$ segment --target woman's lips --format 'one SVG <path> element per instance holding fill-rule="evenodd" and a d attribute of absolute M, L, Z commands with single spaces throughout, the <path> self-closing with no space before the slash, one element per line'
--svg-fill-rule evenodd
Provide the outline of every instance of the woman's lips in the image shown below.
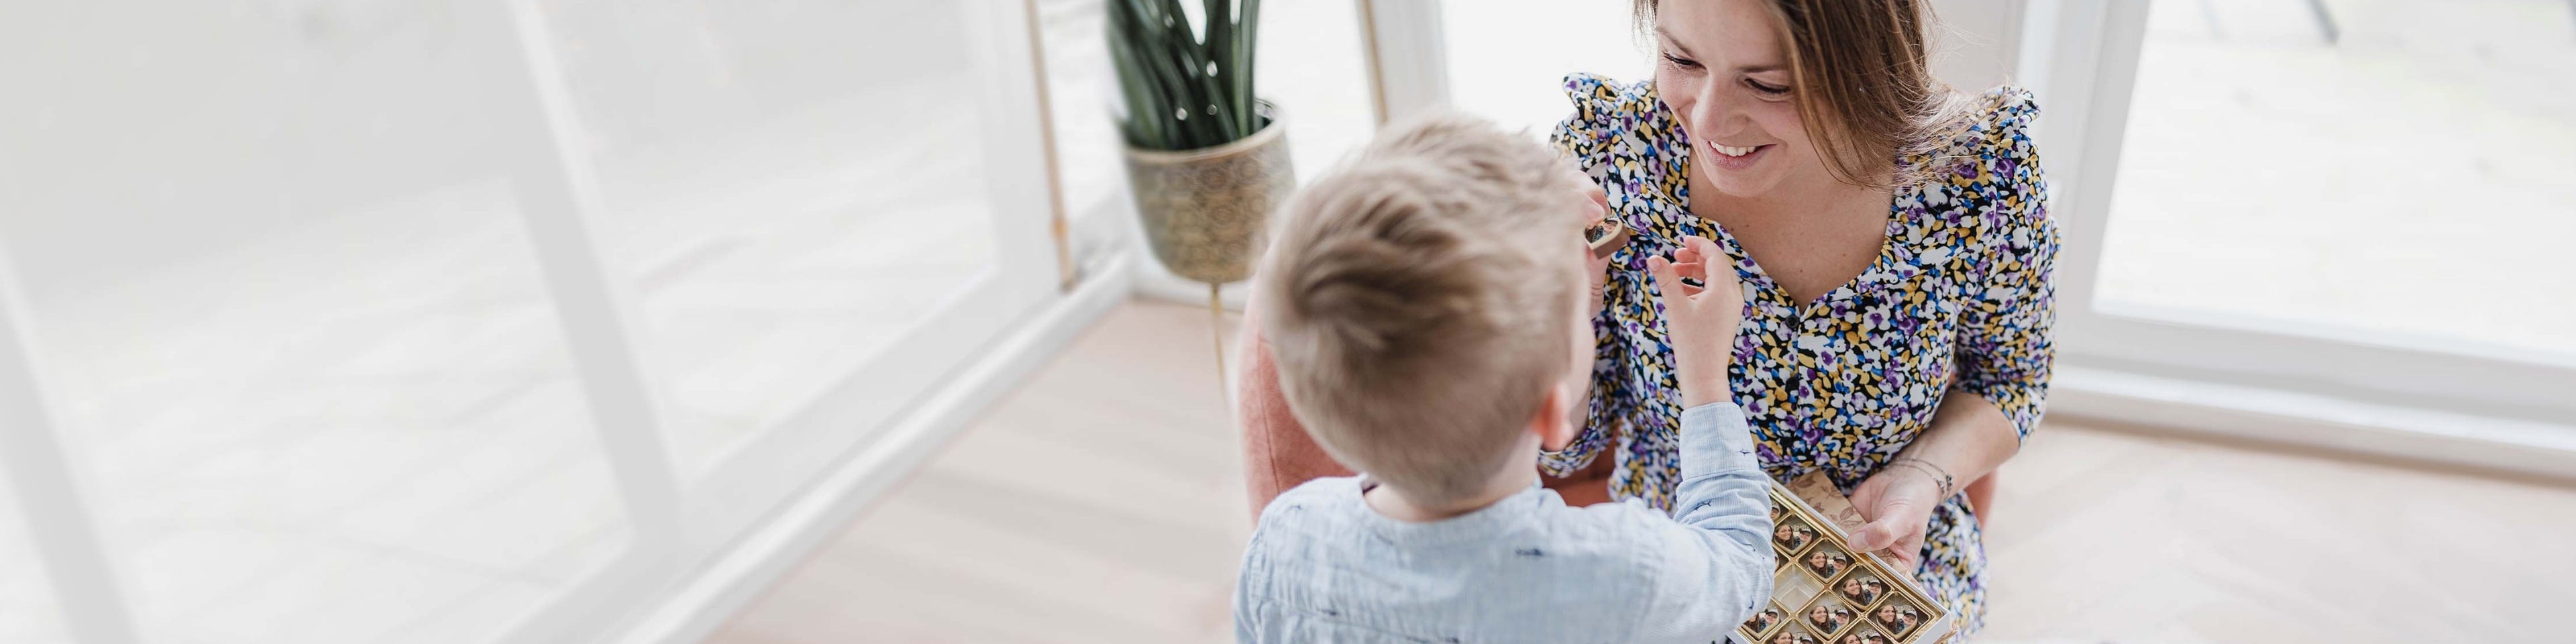
<path fill-rule="evenodd" d="M 1721 168 L 1731 170 L 1742 170 L 1750 167 L 1777 144 L 1768 144 L 1746 147 L 1724 146 L 1710 143 L 1705 145 L 1709 150 L 1712 163 Z M 1731 154 L 1739 151 L 1742 154 Z"/>

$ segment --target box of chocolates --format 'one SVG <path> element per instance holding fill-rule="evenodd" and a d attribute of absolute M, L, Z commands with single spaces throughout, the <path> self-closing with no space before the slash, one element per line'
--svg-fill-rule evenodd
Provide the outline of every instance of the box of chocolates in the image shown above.
<path fill-rule="evenodd" d="M 1787 485 L 1771 484 L 1772 543 L 1775 549 L 1775 588 L 1769 604 L 1738 628 L 1734 639 L 1749 644 L 1938 644 L 1948 641 L 1952 628 L 1945 609 L 1889 561 L 1874 553 L 1853 553 L 1848 546 L 1849 532 L 1862 524 L 1857 511 L 1821 474 L 1811 474 Z"/>

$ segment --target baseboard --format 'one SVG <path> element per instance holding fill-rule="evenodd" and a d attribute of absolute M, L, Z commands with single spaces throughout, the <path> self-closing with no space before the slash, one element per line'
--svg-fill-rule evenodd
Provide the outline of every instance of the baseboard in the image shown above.
<path fill-rule="evenodd" d="M 1106 257 L 1081 285 L 1018 328 L 887 431 L 883 437 L 852 456 L 698 572 L 675 585 L 676 590 L 638 614 L 644 617 L 617 635 L 601 639 L 622 644 L 693 644 L 707 637 L 862 512 L 869 503 L 925 462 L 987 408 L 988 404 L 1021 383 L 1128 296 L 1133 288 L 1132 253 Z"/>
<path fill-rule="evenodd" d="M 2098 369 L 2061 367 L 2054 374 L 2049 393 L 2049 414 L 2152 427 L 2162 431 L 2312 448 L 2434 465 L 2466 468 L 2576 482 L 2576 427 L 2530 421 L 2476 416 L 2322 396 Z"/>

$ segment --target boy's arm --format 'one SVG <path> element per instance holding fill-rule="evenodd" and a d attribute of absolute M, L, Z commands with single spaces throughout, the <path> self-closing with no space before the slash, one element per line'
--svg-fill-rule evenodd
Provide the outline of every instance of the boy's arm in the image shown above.
<path fill-rule="evenodd" d="M 1674 520 L 1659 536 L 1663 556 L 1644 609 L 1639 640 L 1701 642 L 1722 640 L 1771 595 L 1773 554 L 1768 539 L 1767 477 L 1760 472 L 1742 410 L 1734 404 L 1727 378 L 1744 301 L 1734 261 L 1709 240 L 1688 236 L 1670 260 L 1658 257 L 1647 261 L 1663 306 L 1663 318 L 1684 403 L 1680 429 L 1679 464 L 1682 477 L 1676 491 Z"/>
<path fill-rule="evenodd" d="M 1659 535 L 1663 554 L 1640 627 L 1640 641 L 1706 642 L 1724 639 L 1771 596 L 1773 553 L 1768 542 L 1768 478 L 1760 472 L 1742 411 L 1732 403 L 1720 401 L 1689 408 L 1682 414 L 1679 452 L 1682 477 L 1675 500 L 1674 524 Z"/>

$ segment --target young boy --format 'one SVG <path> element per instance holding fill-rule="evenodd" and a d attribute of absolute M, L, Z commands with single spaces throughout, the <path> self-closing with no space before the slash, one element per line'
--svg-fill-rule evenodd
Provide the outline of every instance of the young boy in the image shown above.
<path fill-rule="evenodd" d="M 1436 115 L 1392 129 L 1334 175 L 1319 179 L 1283 211 L 1289 219 L 1255 288 L 1257 322 L 1270 343 L 1288 405 L 1325 451 L 1363 476 L 1313 480 L 1281 495 L 1265 509 L 1245 556 L 1233 606 L 1238 642 L 1710 642 L 1723 640 L 1771 594 L 1773 564 L 1765 487 L 1740 409 L 1730 403 L 1725 375 L 1743 303 L 1739 284 L 1713 243 L 1692 237 L 1672 261 L 1648 261 L 1662 295 L 1683 395 L 1677 514 L 1670 518 L 1639 503 L 1568 508 L 1556 493 L 1538 486 L 1535 463 L 1540 448 L 1561 448 L 1575 431 L 1568 419 L 1590 370 L 1591 329 L 1579 320 L 1586 214 L 1599 215 L 1582 179 L 1544 149 L 1477 120 Z M 1713 272 L 1699 258 L 1718 258 Z"/>

